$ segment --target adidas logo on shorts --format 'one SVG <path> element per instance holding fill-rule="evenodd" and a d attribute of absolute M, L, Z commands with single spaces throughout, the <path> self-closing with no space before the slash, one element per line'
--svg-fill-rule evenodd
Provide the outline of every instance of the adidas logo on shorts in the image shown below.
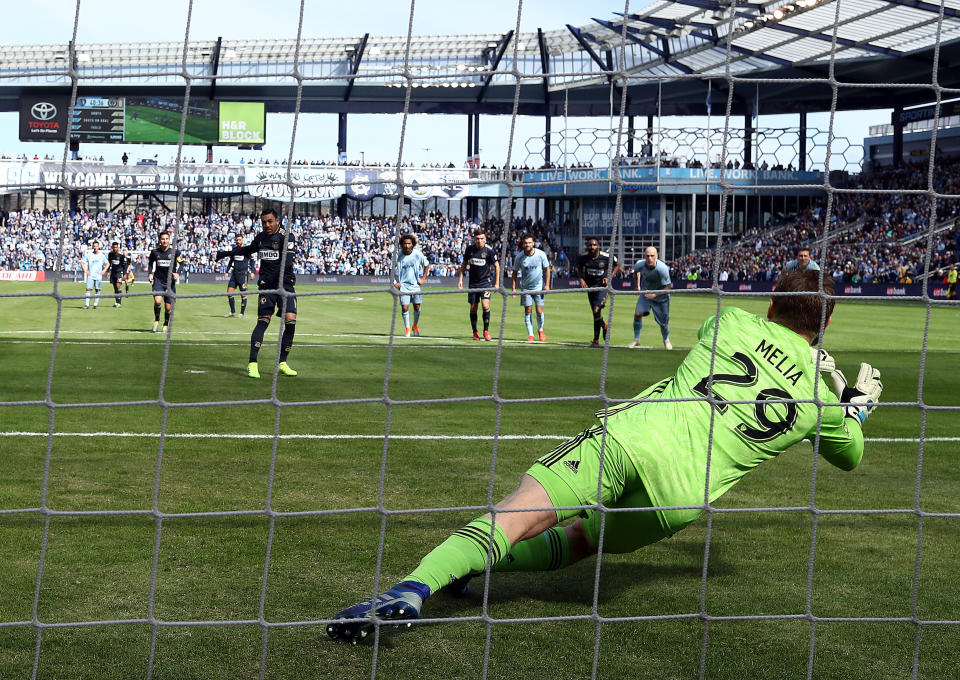
<path fill-rule="evenodd" d="M 574 474 L 578 473 L 579 460 L 568 460 L 564 461 L 564 465 L 568 467 Z"/>

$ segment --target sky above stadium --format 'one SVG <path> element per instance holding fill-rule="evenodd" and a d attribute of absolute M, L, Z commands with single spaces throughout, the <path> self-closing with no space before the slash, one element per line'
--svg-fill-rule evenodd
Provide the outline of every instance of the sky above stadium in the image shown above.
<path fill-rule="evenodd" d="M 221 36 L 226 40 L 296 38 L 302 4 L 295 0 L 252 1 L 248 0 L 165 0 L 152 14 L 132 16 L 129 2 L 118 0 L 35 0 L 5 7 L 8 44 L 63 44 L 76 35 L 77 43 L 122 43 L 184 40 L 189 13 L 191 40 L 211 40 Z M 410 2 L 383 0 L 349 3 L 326 0 L 307 0 L 303 6 L 303 37 L 326 37 L 374 35 L 406 35 L 411 18 Z M 415 1 L 412 30 L 417 36 L 504 32 L 516 28 L 518 8 L 516 0 L 490 0 L 486 2 Z M 466 118 L 462 116 L 420 115 L 407 119 L 403 157 L 410 162 L 451 162 L 461 167 L 466 157 Z M 566 23 L 583 26 L 594 17 L 614 19 L 614 12 L 636 11 L 651 3 L 608 0 L 527 0 L 522 4 L 520 31 L 562 29 Z M 396 162 L 402 119 L 400 115 L 352 115 L 348 123 L 348 158 Z M 312 114 L 301 117 L 293 152 L 294 159 L 329 160 L 336 159 L 337 117 L 331 114 Z M 216 147 L 214 157 L 237 161 L 243 158 L 286 159 L 290 152 L 293 115 L 269 114 L 267 124 L 267 143 L 261 152 L 240 151 L 227 147 Z M 481 121 L 481 162 L 502 166 L 507 157 L 510 123 L 509 116 L 482 116 Z M 124 144 L 82 144 L 81 155 L 103 156 L 106 161 L 117 161 L 125 151 L 133 160 L 156 157 L 160 163 L 171 161 L 177 150 L 172 146 Z M 58 144 L 19 143 L 16 113 L 0 114 L 0 149 L 4 152 L 62 156 L 63 148 Z M 854 144 L 861 144 L 870 124 L 889 122 L 890 110 L 838 113 L 834 125 L 837 134 L 848 138 Z M 542 118 L 519 117 L 514 131 L 513 164 L 524 164 L 526 140 L 543 135 Z M 608 128 L 617 124 L 617 118 L 567 119 L 568 128 Z M 759 127 L 796 127 L 798 116 L 762 116 L 762 105 Z M 706 118 L 664 118 L 664 127 L 705 127 Z M 807 125 L 826 130 L 829 126 L 829 114 L 810 114 Z M 205 148 L 187 146 L 183 156 L 201 159 Z M 723 128 L 723 118 L 714 116 L 710 126 Z M 554 120 L 554 131 L 565 126 L 563 120 Z"/>

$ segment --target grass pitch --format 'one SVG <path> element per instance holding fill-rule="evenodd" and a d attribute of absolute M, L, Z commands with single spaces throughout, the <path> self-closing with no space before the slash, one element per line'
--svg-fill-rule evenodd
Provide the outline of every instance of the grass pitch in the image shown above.
<path fill-rule="evenodd" d="M 245 378 L 249 336 L 256 319 L 253 295 L 246 319 L 227 319 L 223 286 L 183 285 L 179 299 L 171 335 L 151 334 L 152 301 L 142 283 L 118 311 L 104 294 L 100 310 L 82 310 L 82 299 L 52 297 L 52 284 L 3 284 L 0 389 L 0 613 L 0 678 L 31 678 L 39 638 L 32 619 L 53 625 L 40 635 L 37 678 L 145 678 L 153 648 L 153 678 L 258 678 L 263 657 L 269 678 L 472 678 L 587 678 L 669 678 L 723 678 L 805 678 L 812 658 L 814 678 L 907 678 L 953 678 L 960 663 L 960 480 L 958 415 L 956 394 L 958 307 L 840 303 L 824 342 L 849 376 L 866 360 L 883 371 L 885 405 L 867 423 L 868 444 L 861 468 L 846 474 L 819 460 L 814 484 L 812 446 L 805 442 L 752 472 L 716 504 L 721 509 L 809 507 L 859 513 L 817 515 L 807 510 L 716 513 L 670 539 L 630 555 L 604 557 L 599 573 L 593 559 L 552 574 L 496 574 L 469 599 L 431 598 L 423 616 L 441 620 L 360 648 L 332 644 L 319 622 L 374 591 L 381 532 L 385 538 L 379 587 L 403 577 L 427 550 L 479 513 L 474 508 L 503 497 L 537 456 L 590 424 L 602 398 L 627 399 L 676 368 L 704 319 L 718 309 L 715 297 L 677 293 L 671 302 L 673 352 L 663 351 L 655 323 L 645 321 L 642 340 L 653 349 L 630 350 L 633 297 L 616 297 L 609 351 L 586 347 L 593 330 L 584 293 L 559 293 L 547 297 L 547 343 L 528 344 L 517 299 L 493 302 L 495 343 L 472 341 L 463 292 L 425 295 L 420 339 L 391 336 L 393 297 L 382 291 L 301 287 L 296 343 L 289 361 L 301 375 L 275 378 L 269 370 L 281 324 L 272 323 L 260 358 L 262 381 Z M 762 314 L 763 298 L 727 298 L 723 301 Z M 59 296 L 83 296 L 80 284 L 60 284 Z M 155 522 L 152 508 L 175 516 Z M 75 625 L 118 620 L 118 625 Z"/>

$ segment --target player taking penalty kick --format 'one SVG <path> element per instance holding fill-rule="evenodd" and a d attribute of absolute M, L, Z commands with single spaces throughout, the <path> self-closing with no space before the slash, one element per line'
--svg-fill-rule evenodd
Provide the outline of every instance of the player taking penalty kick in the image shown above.
<path fill-rule="evenodd" d="M 425 599 L 447 585 L 461 586 L 468 577 L 491 571 L 545 571 L 564 567 L 597 553 L 603 521 L 603 552 L 628 553 L 668 537 L 695 521 L 704 509 L 664 509 L 713 503 L 753 468 L 803 440 L 817 437 L 819 417 L 819 453 L 831 464 L 848 471 L 859 465 L 863 452 L 863 423 L 878 401 L 882 388 L 879 371 L 863 363 L 855 382 L 850 385 L 826 352 L 815 350 L 823 317 L 829 322 L 835 301 L 820 294 L 818 272 L 793 272 L 779 278 L 765 318 L 728 306 L 702 324 L 695 344 L 674 375 L 658 381 L 630 401 L 601 411 L 595 424 L 540 458 L 523 476 L 517 489 L 498 504 L 495 510 L 460 529 L 422 559 L 419 565 L 401 582 L 374 598 L 338 612 L 326 628 L 330 638 L 357 643 L 374 628 L 374 618 L 395 624 L 418 618 Z M 589 507 L 596 504 L 630 511 L 606 513 Z M 833 295 L 832 279 L 823 280 L 823 294 Z M 574 522 L 560 528 L 557 524 L 576 518 Z"/>
<path fill-rule="evenodd" d="M 248 246 L 239 245 L 228 251 L 217 251 L 216 258 L 247 256 L 257 253 L 260 263 L 258 306 L 258 321 L 252 333 L 248 367 L 248 377 L 260 379 L 257 360 L 264 336 L 274 312 L 284 318 L 284 329 L 282 334 L 278 368 L 279 373 L 286 376 L 296 376 L 297 372 L 287 364 L 287 360 L 294 338 L 297 313 L 294 265 L 295 253 L 293 236 L 281 227 L 280 219 L 275 209 L 269 208 L 262 211 L 261 218 L 263 230 L 255 236 Z"/>
<path fill-rule="evenodd" d="M 532 318 L 532 307 L 536 306 L 538 332 L 539 341 L 545 341 L 544 324 L 545 320 L 544 309 L 544 296 L 541 290 L 550 290 L 551 270 L 546 254 L 534 246 L 534 238 L 528 234 L 524 234 L 521 239 L 522 249 L 517 255 L 514 262 L 514 271 L 512 277 L 512 290 L 515 294 L 518 274 L 521 276 L 521 301 L 524 308 L 524 320 L 528 335 L 527 342 L 535 342 L 534 330 Z"/>

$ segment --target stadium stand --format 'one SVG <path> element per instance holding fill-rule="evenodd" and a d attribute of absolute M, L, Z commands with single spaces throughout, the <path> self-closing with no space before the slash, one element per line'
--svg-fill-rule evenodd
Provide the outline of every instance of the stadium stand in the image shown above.
<path fill-rule="evenodd" d="M 928 165 L 924 163 L 862 175 L 834 197 L 830 212 L 830 245 L 825 258 L 818 237 L 822 234 L 827 202 L 821 201 L 792 218 L 790 222 L 766 229 L 749 229 L 740 238 L 722 247 L 719 280 L 775 280 L 786 262 L 794 259 L 798 247 L 810 247 L 815 260 L 838 281 L 852 283 L 911 283 L 923 274 L 927 240 L 917 237 L 930 223 L 931 198 L 928 194 L 904 192 L 926 190 Z M 931 257 L 931 271 L 945 269 L 957 261 L 960 250 L 960 231 L 955 224 L 960 211 L 958 200 L 937 200 L 936 230 Z M 671 263 L 673 278 L 707 278 L 712 276 L 714 249 L 693 252 Z M 941 159 L 933 179 L 934 191 L 947 194 L 960 194 L 960 158 Z M 879 194 L 858 192 L 893 188 L 905 193 Z"/>

